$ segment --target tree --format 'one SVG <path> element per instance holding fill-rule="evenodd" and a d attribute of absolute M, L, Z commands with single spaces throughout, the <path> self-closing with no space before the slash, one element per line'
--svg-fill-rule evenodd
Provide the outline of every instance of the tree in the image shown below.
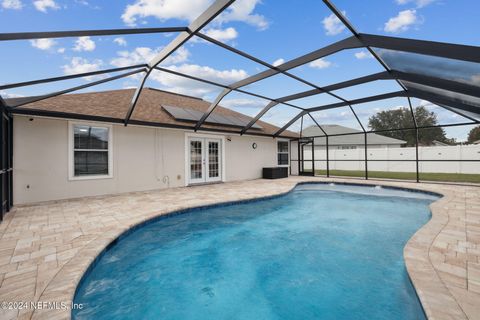
<path fill-rule="evenodd" d="M 476 141 L 480 140 L 480 126 L 478 126 L 470 130 L 469 135 L 468 133 L 468 138 L 467 142 L 471 144 Z"/>
<path fill-rule="evenodd" d="M 410 109 L 402 107 L 397 109 L 385 111 L 381 111 L 370 117 L 368 125 L 373 131 L 394 129 L 399 128 L 414 128 L 414 124 Z M 453 139 L 448 139 L 443 128 L 435 127 L 436 128 L 419 129 L 419 144 L 424 145 L 432 145 L 434 140 L 450 144 L 456 141 Z M 434 112 L 430 112 L 425 107 L 421 106 L 414 109 L 415 118 L 419 127 L 432 126 L 438 125 L 437 117 Z M 402 131 L 388 131 L 380 133 L 382 135 L 406 141 L 406 146 L 414 146 L 416 141 L 415 136 L 415 130 L 406 130 Z"/>

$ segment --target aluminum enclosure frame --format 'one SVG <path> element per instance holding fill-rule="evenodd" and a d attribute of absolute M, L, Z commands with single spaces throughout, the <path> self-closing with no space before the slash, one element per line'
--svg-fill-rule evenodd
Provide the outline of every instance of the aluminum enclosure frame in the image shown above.
<path fill-rule="evenodd" d="M 403 81 L 480 98 L 480 89 L 473 85 L 432 76 L 410 73 L 392 69 L 381 58 L 373 48 L 386 49 L 471 62 L 480 63 L 480 47 L 401 38 L 359 33 L 343 14 L 335 6 L 331 0 L 322 1 L 349 31 L 351 36 L 276 66 L 212 38 L 202 33 L 202 29 L 231 5 L 236 0 L 215 0 L 212 5 L 188 26 L 156 28 L 85 30 L 42 32 L 0 33 L 0 41 L 11 41 L 33 39 L 90 36 L 123 35 L 167 33 L 177 33 L 177 35 L 160 53 L 147 63 L 143 64 L 64 76 L 53 77 L 9 84 L 0 85 L 0 90 L 16 88 L 46 83 L 56 82 L 83 77 L 125 71 L 124 73 L 97 81 L 40 96 L 20 99 L 13 104 L 4 101 L 0 94 L 0 106 L 5 114 L 10 117 L 14 114 L 42 115 L 67 118 L 78 118 L 127 124 L 138 124 L 163 127 L 173 127 L 191 130 L 217 131 L 243 135 L 244 134 L 278 137 L 300 118 L 303 124 L 303 116 L 309 116 L 321 130 L 327 142 L 327 177 L 328 175 L 328 146 L 329 138 L 343 134 L 328 135 L 319 123 L 312 117 L 310 113 L 348 106 L 363 130 L 357 134 L 364 134 L 365 156 L 365 177 L 368 178 L 368 162 L 378 160 L 369 160 L 367 154 L 367 134 L 383 131 L 368 131 L 359 120 L 351 105 L 397 97 L 406 97 L 408 101 L 414 124 L 413 128 L 392 129 L 387 131 L 406 130 L 416 130 L 417 166 L 417 181 L 419 181 L 418 161 L 431 161 L 418 159 L 418 130 L 423 128 L 418 126 L 415 117 L 410 99 L 415 98 L 428 100 L 471 121 L 472 122 L 443 126 L 439 125 L 431 127 L 440 127 L 479 124 L 480 106 L 467 101 L 453 98 L 445 94 L 436 94 L 415 88 L 409 88 Z M 144 86 L 150 75 L 154 70 L 168 73 L 213 85 L 223 89 L 198 122 L 193 126 L 172 125 L 134 120 L 132 117 Z M 268 69 L 236 82 L 226 85 L 164 68 L 158 65 L 194 36 L 198 37 L 223 49 L 262 65 Z M 112 81 L 143 72 L 143 77 L 134 95 L 123 120 L 87 115 L 76 115 L 60 112 L 20 108 L 25 105 Z M 301 66 L 318 59 L 346 50 L 365 47 L 385 70 L 385 71 L 321 87 L 289 72 L 293 68 Z M 208 117 L 230 92 L 238 92 L 268 100 L 268 104 L 254 116 L 250 122 L 240 131 L 214 129 L 202 127 Z M 268 97 L 250 92 L 242 88 L 278 74 L 282 74 L 311 87 L 309 90 L 277 98 Z M 273 134 L 269 135 L 251 131 L 251 127 L 270 110 L 280 105 L 284 105 L 300 110 L 299 114 L 291 119 L 288 123 Z M 366 97 L 350 101 L 332 92 L 371 82 L 383 80 L 395 80 L 403 90 L 375 96 Z M 301 107 L 295 105 L 291 101 L 321 94 L 329 95 L 342 102 L 319 106 Z"/>

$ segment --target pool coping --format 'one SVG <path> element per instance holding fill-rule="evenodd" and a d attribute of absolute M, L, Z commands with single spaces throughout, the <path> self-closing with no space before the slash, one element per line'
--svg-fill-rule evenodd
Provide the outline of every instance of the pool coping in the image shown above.
<path fill-rule="evenodd" d="M 94 267 L 94 263 L 118 240 L 148 223 L 171 216 L 206 208 L 231 205 L 244 202 L 259 201 L 269 198 L 280 197 L 292 191 L 297 185 L 312 183 L 331 183 L 364 186 L 378 185 L 384 187 L 440 195 L 444 196 L 431 204 L 431 219 L 416 232 L 408 241 L 404 249 L 404 260 L 410 278 L 426 315 L 430 319 L 469 319 L 438 274 L 429 256 L 429 251 L 433 242 L 447 224 L 449 216 L 448 211 L 442 207 L 454 198 L 453 193 L 436 185 L 420 185 L 404 187 L 401 183 L 386 181 L 364 181 L 360 182 L 343 181 L 337 178 L 320 180 L 315 178 L 300 177 L 295 180 L 286 192 L 280 192 L 275 194 L 203 205 L 201 206 L 183 207 L 165 212 L 159 212 L 153 216 L 132 223 L 126 228 L 113 228 L 94 239 L 84 247 L 69 261 L 65 264 L 49 283 L 44 291 L 39 297 L 39 301 L 73 301 L 77 289 L 89 270 Z M 66 310 L 37 310 L 32 314 L 32 319 L 71 319 L 71 309 Z"/>

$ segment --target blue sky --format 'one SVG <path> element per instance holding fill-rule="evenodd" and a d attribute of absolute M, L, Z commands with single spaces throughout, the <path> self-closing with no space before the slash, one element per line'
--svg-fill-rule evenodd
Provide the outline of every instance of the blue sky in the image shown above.
<path fill-rule="evenodd" d="M 210 36 L 273 64 L 281 63 L 342 39 L 351 36 L 320 0 L 239 0 L 202 31 Z M 0 29 L 5 32 L 45 31 L 144 27 L 185 26 L 210 4 L 212 0 L 33 0 L 0 0 Z M 12 41 L 0 43 L 0 83 L 9 83 L 74 73 L 98 70 L 147 62 L 173 38 L 176 34 L 150 34 L 115 37 L 95 37 L 71 38 L 30 41 Z M 480 2 L 472 0 L 334 0 L 335 5 L 344 12 L 359 32 L 473 45 L 480 45 L 477 15 L 480 10 Z M 240 80 L 265 69 L 260 65 L 194 37 L 163 65 L 164 67 L 227 84 Z M 292 70 L 291 72 L 321 86 L 381 71 L 382 67 L 364 50 L 347 50 Z M 146 85 L 212 100 L 221 89 L 159 72 L 153 74 Z M 244 88 L 249 91 L 273 98 L 310 89 L 309 86 L 282 75 L 278 75 Z M 100 79 L 96 77 L 20 88 L 1 92 L 3 97 L 36 95 L 66 88 Z M 348 100 L 399 90 L 399 86 L 394 81 L 378 81 L 366 85 L 334 92 Z M 233 92 L 225 98 L 222 105 L 250 115 L 256 114 L 268 101 Z M 354 106 L 365 126 L 369 116 L 378 111 L 406 105 L 405 98 Z M 358 128 L 348 108 L 315 114 L 315 118 L 323 124 L 337 123 Z M 263 119 L 278 125 L 284 125 L 298 110 L 285 106 L 272 109 Z M 127 88 L 138 85 L 137 76 L 86 89 L 90 91 Z M 339 101 L 326 94 L 291 102 L 302 107 L 311 107 Z M 462 121 L 458 116 L 434 107 L 429 107 L 438 114 L 439 122 L 446 124 Z M 449 128 L 447 134 L 460 140 L 466 139 L 467 129 Z M 425 102 L 415 101 L 417 105 Z"/>

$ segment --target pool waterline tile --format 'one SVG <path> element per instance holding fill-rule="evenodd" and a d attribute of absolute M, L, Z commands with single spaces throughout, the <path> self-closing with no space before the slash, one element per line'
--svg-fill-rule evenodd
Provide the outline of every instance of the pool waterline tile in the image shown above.
<path fill-rule="evenodd" d="M 273 196 L 288 192 L 299 182 L 352 182 L 352 179 L 329 179 L 314 177 L 292 177 L 276 181 L 258 180 L 225 183 L 225 184 L 161 190 L 51 202 L 35 205 L 18 207 L 6 216 L 0 228 L 0 258 L 7 257 L 8 261 L 0 264 L 0 300 L 7 301 L 21 298 L 28 301 L 71 301 L 78 283 L 89 266 L 110 242 L 134 226 L 157 216 L 194 207 Z M 445 196 L 431 205 L 432 219 L 410 239 L 404 250 L 404 255 L 408 272 L 429 319 L 478 319 L 480 312 L 479 276 L 476 272 L 467 272 L 471 260 L 479 262 L 480 252 L 480 188 L 450 185 L 385 181 L 359 181 L 360 184 L 392 186 L 440 193 Z M 0 318 L 11 319 L 20 318 L 31 319 L 70 319 L 70 310 L 42 310 L 30 311 L 0 310 Z M 38 270 L 32 281 L 7 282 L 10 286 L 3 285 L 7 274 L 15 272 L 29 272 L 24 270 Z M 10 262 L 17 245 L 19 250 L 30 250 L 28 261 Z M 10 284 L 18 284 L 12 291 Z M 465 265 L 464 271 L 458 264 Z"/>

